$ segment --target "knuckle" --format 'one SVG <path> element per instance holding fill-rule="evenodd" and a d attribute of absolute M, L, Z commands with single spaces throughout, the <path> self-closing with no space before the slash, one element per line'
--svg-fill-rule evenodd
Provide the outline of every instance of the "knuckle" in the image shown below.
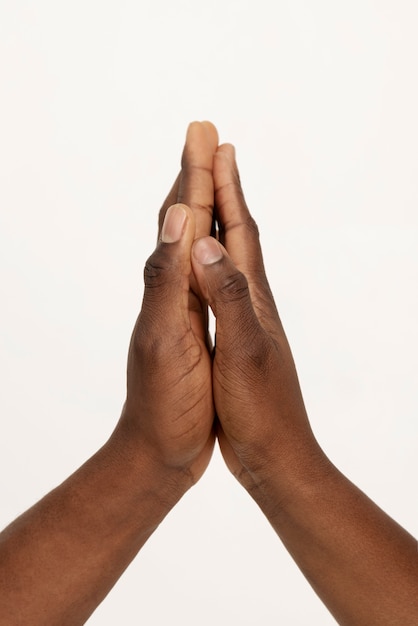
<path fill-rule="evenodd" d="M 252 375 L 257 377 L 261 383 L 270 378 L 270 374 L 274 368 L 272 368 L 272 356 L 270 343 L 266 338 L 264 333 L 260 331 L 256 339 L 248 341 L 246 348 L 246 362 L 251 366 Z"/>
<path fill-rule="evenodd" d="M 245 202 L 242 188 L 238 180 L 232 180 L 218 186 L 215 189 L 214 196 L 215 194 L 215 202 L 218 206 L 220 204 L 222 205 L 232 198 L 241 203 Z"/>
<path fill-rule="evenodd" d="M 242 398 L 248 397 L 250 406 L 262 401 L 269 382 L 274 380 L 276 364 L 270 341 L 261 328 L 252 323 L 245 314 L 241 319 L 236 321 L 235 330 L 235 337 L 228 339 L 225 347 L 220 352 L 220 358 L 218 362 L 218 368 L 222 379 L 229 385 L 235 387 L 240 389 Z M 228 356 L 231 352 L 234 356 L 232 361 Z M 257 398 L 257 403 L 253 402 Z M 258 397 L 258 393 L 262 394 Z"/>
<path fill-rule="evenodd" d="M 184 183 L 178 194 L 178 202 L 186 204 L 196 213 L 209 216 L 211 219 L 214 211 L 214 202 L 208 198 L 204 191 L 204 188 L 201 182 L 189 181 L 190 182 Z"/>
<path fill-rule="evenodd" d="M 181 161 L 182 173 L 186 180 L 194 175 L 200 176 L 201 175 L 208 176 L 212 176 L 212 167 L 205 165 L 199 161 L 197 155 L 192 153 L 188 150 L 184 150 Z"/>
<path fill-rule="evenodd" d="M 161 244 L 157 249 L 147 260 L 145 264 L 143 273 L 144 279 L 144 284 L 147 289 L 151 289 L 160 287 L 162 283 L 166 280 L 165 276 L 171 265 L 170 261 L 164 253 Z"/>
<path fill-rule="evenodd" d="M 232 273 L 227 274 L 219 288 L 219 294 L 221 298 L 229 302 L 234 301 L 238 301 L 248 297 L 249 290 L 248 289 L 248 282 L 244 274 L 236 270 Z"/>
<path fill-rule="evenodd" d="M 258 226 L 254 218 L 249 214 L 243 223 L 243 224 L 248 231 L 249 231 L 252 236 L 258 239 L 260 238 L 260 235 Z"/>
<path fill-rule="evenodd" d="M 192 210 L 200 212 L 204 214 L 208 214 L 210 218 L 211 217 L 212 217 L 214 209 L 214 204 L 212 203 L 204 203 L 193 201 L 189 203 Z"/>

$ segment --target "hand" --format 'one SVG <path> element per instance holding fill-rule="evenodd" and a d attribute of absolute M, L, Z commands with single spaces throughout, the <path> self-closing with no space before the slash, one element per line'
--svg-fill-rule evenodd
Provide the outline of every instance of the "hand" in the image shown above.
<path fill-rule="evenodd" d="M 156 461 L 166 468 L 179 470 L 190 475 L 192 482 L 197 481 L 209 462 L 214 443 L 213 421 L 214 417 L 211 377 L 211 360 L 208 348 L 207 309 L 201 303 L 191 271 L 191 247 L 195 236 L 209 235 L 212 223 L 213 199 L 213 158 L 218 140 L 216 129 L 210 123 L 192 123 L 189 128 L 182 160 L 182 169 L 160 212 L 158 246 L 145 265 L 145 288 L 142 309 L 134 329 L 128 359 L 127 397 L 119 427 L 129 431 L 128 441 L 135 439 L 135 448 L 149 451 Z"/>
<path fill-rule="evenodd" d="M 194 123 L 189 129 L 183 157 L 182 170 L 161 210 L 159 243 L 146 264 L 143 306 L 133 333 L 128 360 L 127 396 L 121 418 L 109 440 L 71 476 L 10 525 L 0 536 L 0 624 L 83 624 L 105 596 L 148 538 L 187 489 L 200 477 L 208 462 L 214 445 L 211 361 L 207 346 L 207 314 L 194 289 L 190 257 L 194 234 L 209 235 L 212 222 L 213 198 L 212 165 L 218 139 L 213 125 Z"/>
<path fill-rule="evenodd" d="M 310 583 L 340 624 L 375 626 L 418 623 L 418 604 L 417 600 L 418 564 L 415 539 L 391 519 L 335 468 L 319 447 L 309 426 L 292 357 L 265 275 L 257 228 L 244 201 L 232 146 L 219 147 L 214 162 L 215 216 L 219 224 L 219 237 L 224 246 L 214 238 L 204 237 L 195 242 L 192 252 L 192 263 L 199 286 L 216 316 L 216 343 L 213 364 L 213 391 L 218 423 L 218 438 L 227 465 L 257 502 Z"/>
<path fill-rule="evenodd" d="M 300 464 L 301 454 L 320 454 L 308 422 L 293 360 L 265 274 L 257 227 L 246 205 L 240 183 L 233 145 L 220 146 L 214 158 L 215 216 L 219 225 L 219 242 L 212 237 L 204 237 L 194 243 L 192 256 L 193 268 L 201 291 L 211 307 L 216 318 L 216 345 L 213 363 L 213 390 L 218 422 L 218 436 L 223 456 L 229 468 L 247 489 L 257 488 L 274 466 L 276 475 L 289 469 L 295 474 L 295 466 Z"/>

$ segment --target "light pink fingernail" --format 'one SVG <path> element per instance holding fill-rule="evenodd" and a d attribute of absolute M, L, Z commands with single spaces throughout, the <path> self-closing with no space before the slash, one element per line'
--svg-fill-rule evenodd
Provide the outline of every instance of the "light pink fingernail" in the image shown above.
<path fill-rule="evenodd" d="M 200 264 L 205 265 L 209 265 L 215 263 L 220 260 L 223 256 L 222 250 L 218 242 L 212 237 L 206 237 L 196 241 L 193 249 L 193 253 L 196 259 Z"/>
<path fill-rule="evenodd" d="M 165 243 L 174 243 L 180 240 L 184 230 L 187 214 L 184 208 L 180 205 L 172 205 L 167 211 L 165 217 L 161 233 L 161 240 Z"/>

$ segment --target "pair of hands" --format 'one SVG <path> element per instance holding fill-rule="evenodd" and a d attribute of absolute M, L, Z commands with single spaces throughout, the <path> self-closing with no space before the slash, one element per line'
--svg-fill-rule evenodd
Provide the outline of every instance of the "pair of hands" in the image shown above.
<path fill-rule="evenodd" d="M 182 169 L 160 211 L 158 245 L 145 266 L 145 287 L 142 308 L 133 332 L 128 359 L 127 397 L 120 423 L 161 466 L 186 474 L 195 484 L 208 465 L 217 435 L 223 456 L 229 468 L 247 489 L 256 486 L 277 462 L 288 463 L 303 441 L 312 440 L 292 357 L 265 274 L 257 227 L 246 205 L 241 187 L 233 146 L 229 144 L 218 146 L 218 134 L 213 124 L 196 122 L 190 125 L 182 158 Z M 216 348 L 212 350 L 208 329 L 207 304 L 211 307 L 216 319 Z"/>
<path fill-rule="evenodd" d="M 210 123 L 193 123 L 189 129 L 180 173 L 160 213 L 159 243 L 146 264 L 144 301 L 132 338 L 129 355 L 127 397 L 119 424 L 108 442 L 76 472 L 3 531 L 0 537 L 0 624 L 18 623 L 71 625 L 84 623 L 161 521 L 187 489 L 200 478 L 209 461 L 217 435 L 227 465 L 261 507 L 291 555 L 339 623 L 358 626 L 415 626 L 418 622 L 417 593 L 418 565 L 415 539 L 392 520 L 332 466 L 315 441 L 307 419 L 292 358 L 265 275 L 257 229 L 243 198 L 232 145 L 219 146 L 215 128 Z M 216 348 L 212 350 L 208 330 L 208 304 L 216 316 Z"/>

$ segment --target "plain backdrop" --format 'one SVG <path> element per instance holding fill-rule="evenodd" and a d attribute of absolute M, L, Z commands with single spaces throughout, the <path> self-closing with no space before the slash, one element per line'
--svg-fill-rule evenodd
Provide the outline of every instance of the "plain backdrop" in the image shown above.
<path fill-rule="evenodd" d="M 418 253 L 418 90 L 417 86 L 418 6 L 415 0 L 257 0 L 122 0 L 24 1 L 0 0 L 0 523 L 4 526 L 86 460 L 109 437 L 124 402 L 126 357 L 130 334 L 142 300 L 142 266 L 155 245 L 157 212 L 177 173 L 187 123 L 208 118 L 218 125 L 221 140 L 235 143 L 247 200 L 259 225 L 269 279 L 293 350 L 309 415 L 320 443 L 335 464 L 413 534 L 418 534 L 417 477 Z M 294 564 L 260 511 L 227 471 L 217 450 L 206 474 L 168 516 L 88 623 L 92 626 L 137 625 L 226 626 L 335 624 Z"/>

